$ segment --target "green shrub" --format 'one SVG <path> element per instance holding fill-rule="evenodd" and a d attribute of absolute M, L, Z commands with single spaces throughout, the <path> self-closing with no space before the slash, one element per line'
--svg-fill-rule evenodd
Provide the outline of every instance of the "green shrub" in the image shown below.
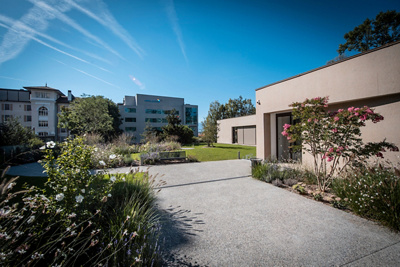
<path fill-rule="evenodd" d="M 46 190 L 33 187 L 26 192 L 18 206 L 10 203 L 21 192 L 10 192 L 15 184 L 15 179 L 5 180 L 0 184 L 0 230 L 0 266 L 73 266 L 78 264 L 82 266 L 127 266 L 133 264 L 140 266 L 149 266 L 158 261 L 159 246 L 157 246 L 159 229 L 158 218 L 155 213 L 153 186 L 152 180 L 145 175 L 131 174 L 118 175 L 110 177 L 102 174 L 90 175 L 89 169 L 91 165 L 91 147 L 84 144 L 82 138 L 70 139 L 60 145 L 60 153 L 56 159 L 54 152 L 55 142 L 48 142 L 44 162 L 44 167 L 49 177 L 47 184 L 50 190 Z"/>
<path fill-rule="evenodd" d="M 376 166 L 376 167 L 350 173 L 344 179 L 338 179 L 333 183 L 332 188 L 338 197 L 346 201 L 346 205 L 354 212 L 364 217 L 370 218 L 381 221 L 384 224 L 396 230 L 400 230 L 400 183 L 399 170 L 394 168 L 384 168 L 381 166 Z"/>
<path fill-rule="evenodd" d="M 124 175 L 116 175 L 117 181 L 112 190 L 103 213 L 102 231 L 109 234 L 103 236 L 102 243 L 107 244 L 111 244 L 109 255 L 112 255 L 107 262 L 111 266 L 129 266 L 134 262 L 139 265 L 145 266 L 149 266 L 159 261 L 159 244 L 157 246 L 160 230 L 159 218 L 154 207 L 155 201 L 155 196 L 153 188 L 153 179 L 147 175 L 137 175 L 137 172 Z"/>

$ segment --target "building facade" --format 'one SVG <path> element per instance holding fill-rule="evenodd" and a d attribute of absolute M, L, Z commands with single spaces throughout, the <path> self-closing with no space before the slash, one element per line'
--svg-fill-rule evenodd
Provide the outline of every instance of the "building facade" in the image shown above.
<path fill-rule="evenodd" d="M 4 122 L 10 118 L 17 118 L 22 125 L 31 129 L 40 137 L 46 140 L 51 140 L 62 141 L 69 135 L 66 129 L 57 127 L 58 123 L 58 119 L 57 115 L 63 106 L 68 106 L 69 104 L 74 98 L 70 90 L 67 96 L 57 89 L 49 87 L 47 86 L 38 86 L 24 87 L 25 89 L 18 90 L 14 89 L 0 89 L 1 117 L 1 123 Z"/>
<path fill-rule="evenodd" d="M 300 160 L 306 165 L 311 164 L 312 157 L 306 153 L 293 153 L 289 148 L 288 140 L 281 134 L 284 124 L 294 124 L 293 119 L 289 105 L 294 102 L 302 102 L 308 98 L 329 96 L 329 110 L 336 110 L 341 108 L 369 106 L 379 113 L 384 116 L 384 120 L 376 124 L 369 122 L 362 129 L 362 137 L 364 142 L 379 142 L 385 140 L 400 145 L 400 42 L 396 42 L 347 58 L 339 62 L 321 67 L 281 81 L 256 89 L 256 113 L 254 121 L 256 136 L 257 157 L 263 159 L 276 159 L 281 161 L 292 160 Z M 253 118 L 249 116 L 223 120 L 219 121 L 218 143 L 236 143 L 234 130 L 253 125 Z M 400 152 L 388 152 L 383 154 L 385 158 L 393 162 L 400 162 Z"/>
<path fill-rule="evenodd" d="M 198 134 L 198 105 L 193 105 L 185 104 L 183 98 L 138 94 L 135 96 L 125 96 L 123 103 L 118 105 L 121 116 L 122 122 L 120 129 L 127 133 L 133 134 L 136 142 L 140 142 L 143 134 L 147 125 L 157 130 L 161 130 L 162 126 L 167 125 L 166 117 L 174 108 L 176 111 L 176 115 L 178 115 L 183 125 L 186 125 L 192 129 L 196 137 Z"/>
<path fill-rule="evenodd" d="M 255 146 L 256 144 L 256 115 L 245 116 L 225 119 L 217 121 L 219 126 L 219 130 L 217 139 L 217 143 L 234 144 L 248 145 Z"/>
<path fill-rule="evenodd" d="M 384 116 L 384 120 L 376 124 L 369 122 L 362 129 L 362 137 L 364 142 L 379 142 L 385 140 L 400 145 L 400 126 L 399 122 L 400 106 L 400 41 L 356 55 L 339 62 L 319 68 L 261 88 L 256 90 L 256 107 L 257 157 L 262 159 L 275 158 L 279 160 L 301 159 L 304 165 L 311 164 L 311 157 L 307 154 L 296 154 L 291 152 L 286 138 L 281 135 L 284 123 L 294 124 L 289 105 L 294 102 L 302 102 L 308 98 L 329 96 L 329 110 L 336 110 L 341 108 L 370 106 L 378 113 Z M 400 162 L 398 152 L 388 152 L 384 154 L 385 158 L 394 162 Z"/>

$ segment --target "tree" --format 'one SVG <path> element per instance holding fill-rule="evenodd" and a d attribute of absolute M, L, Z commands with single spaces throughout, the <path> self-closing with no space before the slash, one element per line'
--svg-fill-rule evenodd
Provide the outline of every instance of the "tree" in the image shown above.
<path fill-rule="evenodd" d="M 118 128 L 121 122 L 119 111 L 117 105 L 109 99 L 105 98 L 102 96 L 92 96 L 85 98 L 77 98 L 70 104 L 68 108 L 63 108 L 61 113 L 59 115 L 59 123 L 58 127 L 67 128 L 73 134 L 81 135 L 87 133 L 96 133 L 102 135 L 107 141 L 122 131 Z"/>
<path fill-rule="evenodd" d="M 394 11 L 380 12 L 374 20 L 366 19 L 363 23 L 356 27 L 351 31 L 345 34 L 344 37 L 346 39 L 346 43 L 339 45 L 338 53 L 343 54 L 346 50 L 350 51 L 354 50 L 360 52 L 364 52 L 370 49 L 384 45 L 393 42 L 400 40 L 400 14 L 393 10 Z"/>
<path fill-rule="evenodd" d="M 281 134 L 286 137 L 293 144 L 300 140 L 301 144 L 292 146 L 293 148 L 305 151 L 311 154 L 313 158 L 314 172 L 317 179 L 319 190 L 324 191 L 329 186 L 333 179 L 349 166 L 358 166 L 365 163 L 367 159 L 373 156 L 383 157 L 382 152 L 386 149 L 393 151 L 398 151 L 398 148 L 393 144 L 385 141 L 364 143 L 361 138 L 361 132 L 360 128 L 365 126 L 368 120 L 376 123 L 384 119 L 383 117 L 366 106 L 359 108 L 350 107 L 347 109 L 340 109 L 334 112 L 327 111 L 328 103 L 328 97 L 318 97 L 311 99 L 306 99 L 303 103 L 296 102 L 290 105 L 293 109 L 292 111 L 293 119 L 299 122 L 293 125 L 285 124 Z"/>
<path fill-rule="evenodd" d="M 202 122 L 203 134 L 203 139 L 207 144 L 208 147 L 213 146 L 213 143 L 217 142 L 218 124 L 214 121 L 213 120 L 211 116 L 207 116 L 205 120 Z"/>
<path fill-rule="evenodd" d="M 189 126 L 181 125 L 181 121 L 176 113 L 177 113 L 175 109 L 173 109 L 167 116 L 166 118 L 168 122 L 168 124 L 162 127 L 163 131 L 162 135 L 163 139 L 167 139 L 167 138 L 175 136 L 178 138 L 178 142 L 182 143 L 183 144 L 188 144 L 193 142 L 193 130 L 188 127 Z"/>
<path fill-rule="evenodd" d="M 250 99 L 245 99 L 241 96 L 236 99 L 231 99 L 225 104 L 221 104 L 217 101 L 212 102 L 209 109 L 208 114 L 204 121 L 202 123 L 204 137 L 203 138 L 209 146 L 216 142 L 217 142 L 218 127 L 217 122 L 218 120 L 249 115 L 255 114 L 256 110 Z"/>
<path fill-rule="evenodd" d="M 0 146 L 4 146 L 25 145 L 30 145 L 35 143 L 39 144 L 41 143 L 32 130 L 21 125 L 21 124 L 17 118 L 11 118 L 6 121 L 0 125 Z"/>

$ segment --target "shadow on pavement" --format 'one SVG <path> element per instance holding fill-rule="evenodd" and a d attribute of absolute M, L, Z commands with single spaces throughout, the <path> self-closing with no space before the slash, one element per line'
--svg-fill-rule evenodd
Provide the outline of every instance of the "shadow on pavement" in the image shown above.
<path fill-rule="evenodd" d="M 170 206 L 166 209 L 159 209 L 162 227 L 160 239 L 162 243 L 162 257 L 163 261 L 162 266 L 200 266 L 189 257 L 187 255 L 183 255 L 176 251 L 181 247 L 191 242 L 198 232 L 203 232 L 203 230 L 197 229 L 197 225 L 206 224 L 198 217 L 201 217 L 202 213 L 193 213 L 189 210 L 181 209 L 180 205 L 176 207 Z"/>

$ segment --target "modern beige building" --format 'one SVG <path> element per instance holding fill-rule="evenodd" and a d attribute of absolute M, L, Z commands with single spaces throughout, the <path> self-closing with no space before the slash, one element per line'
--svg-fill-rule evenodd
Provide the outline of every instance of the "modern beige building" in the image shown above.
<path fill-rule="evenodd" d="M 298 159 L 302 158 L 302 163 L 309 164 L 311 159 L 308 154 L 292 153 L 286 138 L 281 135 L 285 123 L 292 124 L 293 120 L 289 105 L 294 102 L 301 102 L 308 98 L 329 96 L 329 110 L 336 110 L 340 108 L 369 106 L 386 118 L 377 124 L 370 122 L 362 129 L 362 137 L 365 142 L 378 142 L 384 140 L 400 145 L 400 41 L 344 59 L 339 62 L 321 67 L 281 81 L 256 89 L 256 110 L 255 121 L 256 129 L 257 157 L 263 159 L 274 158 L 279 160 Z M 232 143 L 233 137 L 232 127 L 246 126 L 250 124 L 245 121 L 242 125 L 242 118 L 234 118 L 220 121 L 219 142 L 225 142 Z M 400 162 L 400 152 L 385 152 L 384 157 L 394 162 Z"/>
<path fill-rule="evenodd" d="M 369 106 L 386 118 L 377 124 L 370 122 L 362 129 L 362 137 L 364 142 L 387 140 L 399 146 L 400 142 L 400 41 L 356 55 L 339 62 L 321 67 L 276 83 L 265 86 L 256 90 L 256 108 L 257 154 L 258 158 L 296 159 L 300 156 L 293 154 L 288 148 L 287 140 L 280 134 L 283 130 L 283 125 L 293 123 L 289 104 L 303 101 L 307 98 L 329 96 L 329 110 L 336 110 L 340 108 Z M 384 158 L 399 162 L 399 152 L 386 152 Z M 303 154 L 303 163 L 310 163 L 310 158 L 307 154 Z"/>
<path fill-rule="evenodd" d="M 239 117 L 220 120 L 218 121 L 219 129 L 217 143 L 233 144 L 252 145 L 256 145 L 256 115 L 245 116 Z"/>

